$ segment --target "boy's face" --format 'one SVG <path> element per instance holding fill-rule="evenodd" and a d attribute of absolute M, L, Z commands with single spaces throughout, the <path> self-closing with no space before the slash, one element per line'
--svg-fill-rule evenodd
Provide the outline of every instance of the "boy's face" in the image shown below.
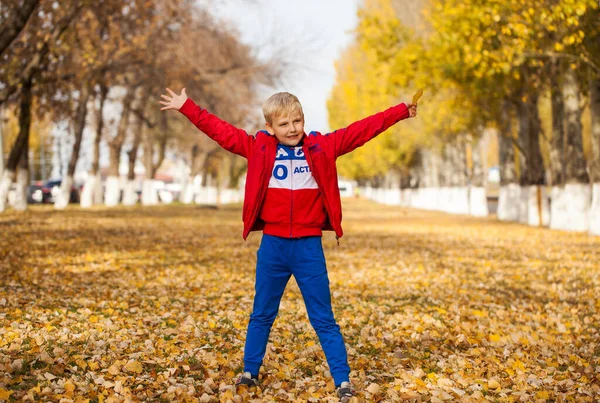
<path fill-rule="evenodd" d="M 267 130 L 270 134 L 275 136 L 280 143 L 287 146 L 296 146 L 302 138 L 304 134 L 304 119 L 302 115 L 296 112 L 286 116 L 282 116 L 274 118 L 271 124 L 267 122 L 266 125 Z"/>

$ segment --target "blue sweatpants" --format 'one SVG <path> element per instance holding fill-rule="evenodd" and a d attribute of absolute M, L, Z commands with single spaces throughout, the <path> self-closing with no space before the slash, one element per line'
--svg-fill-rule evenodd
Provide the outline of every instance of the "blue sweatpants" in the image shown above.
<path fill-rule="evenodd" d="M 349 369 L 346 350 L 339 326 L 335 321 L 331 305 L 331 299 L 326 264 L 320 237 L 284 238 L 264 234 L 257 255 L 255 293 L 253 309 L 248 326 L 244 355 L 244 371 L 257 375 L 262 364 L 271 328 L 277 315 L 281 299 L 290 276 L 294 276 L 302 294 L 311 324 L 316 331 L 327 360 L 335 385 L 349 380 Z"/>

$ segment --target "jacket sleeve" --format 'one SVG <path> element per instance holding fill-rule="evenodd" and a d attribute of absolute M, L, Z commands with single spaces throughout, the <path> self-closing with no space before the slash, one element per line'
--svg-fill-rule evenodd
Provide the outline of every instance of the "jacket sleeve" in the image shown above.
<path fill-rule="evenodd" d="M 188 98 L 179 111 L 185 116 L 199 129 L 215 141 L 226 150 L 244 157 L 248 158 L 254 137 L 243 130 L 236 127 L 201 108 Z"/>
<path fill-rule="evenodd" d="M 334 154 L 335 158 L 350 152 L 364 144 L 386 130 L 399 121 L 409 117 L 408 107 L 403 102 L 382 112 L 375 114 L 351 124 L 345 128 L 336 130 L 326 135 L 326 141 L 333 145 Z"/>

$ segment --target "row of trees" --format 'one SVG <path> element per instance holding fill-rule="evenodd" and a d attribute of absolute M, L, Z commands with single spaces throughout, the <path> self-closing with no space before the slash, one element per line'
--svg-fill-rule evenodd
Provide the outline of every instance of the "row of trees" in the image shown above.
<path fill-rule="evenodd" d="M 337 127 L 409 97 L 418 88 L 426 88 L 419 119 L 409 124 L 397 125 L 381 139 L 340 160 L 340 172 L 345 176 L 377 185 L 392 181 L 401 188 L 481 187 L 485 179 L 483 165 L 485 154 L 481 148 L 482 134 L 492 128 L 498 135 L 498 156 L 501 180 L 499 218 L 526 222 L 532 225 L 549 224 L 553 227 L 600 233 L 600 29 L 599 6 L 596 0 L 547 0 L 537 5 L 521 0 L 494 1 L 456 0 L 410 2 L 403 0 L 367 0 L 360 11 L 356 40 L 337 63 L 337 82 L 328 104 L 331 126 Z M 552 186 L 552 211 L 547 207 L 546 186 Z M 585 128 L 582 123 L 584 110 L 591 119 Z"/>
<path fill-rule="evenodd" d="M 241 43 L 235 31 L 216 19 L 192 0 L 116 0 L 82 1 L 21 0 L 1 6 L 2 22 L 0 38 L 0 109 L 13 116 L 17 124 L 0 181 L 0 212 L 7 208 L 7 196 L 13 183 L 17 185 L 15 208 L 26 209 L 26 191 L 30 175 L 28 158 L 30 154 L 32 122 L 48 126 L 63 122 L 70 127 L 74 139 L 68 169 L 55 205 L 61 209 L 67 205 L 80 152 L 84 129 L 93 127 L 93 161 L 82 195 L 82 204 L 86 206 L 102 200 L 109 206 L 119 203 L 123 189 L 119 177 L 119 165 L 123 154 L 127 153 L 128 181 L 121 200 L 128 204 L 135 203 L 134 169 L 137 159 L 143 159 L 146 180 L 142 197 L 149 204 L 157 198 L 152 182 L 169 149 L 180 154 L 190 164 L 192 177 L 201 172 L 215 172 L 224 167 L 235 175 L 226 175 L 227 180 L 240 176 L 240 160 L 221 152 L 211 140 L 194 134 L 181 118 L 160 112 L 159 95 L 168 86 L 194 88 L 194 100 L 235 125 L 256 126 L 257 87 L 271 84 L 281 75 L 281 69 L 265 60 L 259 60 L 247 46 Z M 104 196 L 100 182 L 100 148 L 102 141 L 109 147 L 108 177 Z"/>

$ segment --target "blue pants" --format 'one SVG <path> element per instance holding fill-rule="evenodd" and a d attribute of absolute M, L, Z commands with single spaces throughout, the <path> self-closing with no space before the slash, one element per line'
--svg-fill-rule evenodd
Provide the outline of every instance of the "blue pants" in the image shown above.
<path fill-rule="evenodd" d="M 248 326 L 244 355 L 244 371 L 257 375 L 262 364 L 271 328 L 277 315 L 281 299 L 290 276 L 294 276 L 304 299 L 310 322 L 317 334 L 324 352 L 333 378 L 336 385 L 349 380 L 349 369 L 346 350 L 339 326 L 336 322 L 332 310 L 329 283 L 321 240 L 319 236 L 288 239 L 264 234 L 257 255 L 255 293 L 253 309 Z"/>

